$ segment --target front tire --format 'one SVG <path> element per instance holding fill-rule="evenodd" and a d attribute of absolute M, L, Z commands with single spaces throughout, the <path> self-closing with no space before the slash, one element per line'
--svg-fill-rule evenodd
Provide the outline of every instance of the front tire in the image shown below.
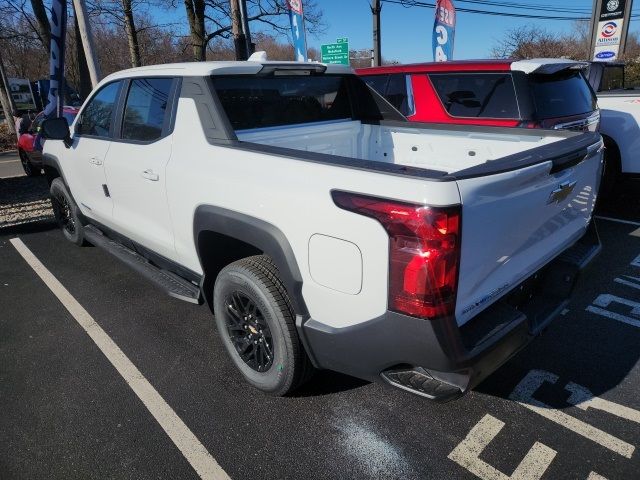
<path fill-rule="evenodd" d="M 289 394 L 307 380 L 313 369 L 296 332 L 295 316 L 286 291 L 279 278 L 277 269 L 268 256 L 261 255 L 246 258 L 235 262 L 224 268 L 217 277 L 214 288 L 213 299 L 216 325 L 229 356 L 247 382 L 266 393 L 278 396 Z"/>
<path fill-rule="evenodd" d="M 50 189 L 51 199 L 55 218 L 66 239 L 75 244 L 81 246 L 85 244 L 84 235 L 84 228 L 81 222 L 79 209 L 71 197 L 66 186 L 60 177 L 53 179 Z"/>

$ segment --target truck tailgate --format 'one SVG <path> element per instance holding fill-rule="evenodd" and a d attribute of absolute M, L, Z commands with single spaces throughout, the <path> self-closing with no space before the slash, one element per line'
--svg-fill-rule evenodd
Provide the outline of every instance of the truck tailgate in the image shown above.
<path fill-rule="evenodd" d="M 586 134 L 528 152 L 528 157 L 513 159 L 510 169 L 508 157 L 497 162 L 501 166 L 493 165 L 494 173 L 475 169 L 455 173 L 462 202 L 462 239 L 456 315 L 457 325 L 462 325 L 507 293 L 569 247 L 583 235 L 591 219 L 599 185 L 602 158 L 601 143 L 598 135 Z"/>

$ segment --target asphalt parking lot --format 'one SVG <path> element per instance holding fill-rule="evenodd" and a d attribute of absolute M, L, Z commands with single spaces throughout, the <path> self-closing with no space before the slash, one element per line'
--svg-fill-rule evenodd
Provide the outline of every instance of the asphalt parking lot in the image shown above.
<path fill-rule="evenodd" d="M 397 390 L 330 372 L 321 372 L 293 398 L 270 398 L 244 384 L 227 358 L 208 310 L 168 297 L 98 247 L 79 248 L 65 242 L 46 213 L 0 225 L 0 478 L 198 478 L 196 467 L 212 459 L 221 469 L 209 478 L 342 478 L 623 479 L 640 478 L 640 201 L 636 182 L 625 182 L 615 201 L 601 205 L 600 216 L 627 221 L 597 220 L 604 251 L 586 270 L 567 310 L 546 332 L 468 395 L 450 404 L 435 404 Z M 40 276 L 44 270 L 24 260 L 26 250 L 68 291 L 65 303 L 81 306 L 70 312 Z M 166 420 L 173 413 L 186 430 L 176 431 L 176 422 Z M 158 401 L 171 411 L 158 415 Z M 0 195 L 9 183 L 0 179 Z M 159 396 L 151 398 L 146 382 Z M 28 179 L 12 180 L 12 188 Z"/>

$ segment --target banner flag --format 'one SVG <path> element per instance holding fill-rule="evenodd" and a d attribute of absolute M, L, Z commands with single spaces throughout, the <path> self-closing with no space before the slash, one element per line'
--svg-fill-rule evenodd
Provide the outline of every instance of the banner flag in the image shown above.
<path fill-rule="evenodd" d="M 302 0 L 286 0 L 287 7 L 289 10 L 289 15 L 296 61 L 302 61 L 306 62 L 308 60 L 306 44 L 306 38 L 303 13 Z"/>
<path fill-rule="evenodd" d="M 46 118 L 50 118 L 62 116 L 62 110 L 64 103 L 64 68 L 65 46 L 67 23 L 67 0 L 52 0 L 50 26 L 51 32 L 50 55 L 50 84 L 48 96 L 48 102 L 44 110 L 44 114 Z"/>
<path fill-rule="evenodd" d="M 435 11 L 435 18 L 432 42 L 434 62 L 442 62 L 453 59 L 454 42 L 456 19 L 456 11 L 452 0 L 437 0 Z"/>

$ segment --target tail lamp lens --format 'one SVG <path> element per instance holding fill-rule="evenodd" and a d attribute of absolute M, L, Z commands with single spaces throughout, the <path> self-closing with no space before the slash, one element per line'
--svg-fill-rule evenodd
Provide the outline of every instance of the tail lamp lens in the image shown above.
<path fill-rule="evenodd" d="M 460 206 L 450 207 L 430 207 L 422 205 L 388 200 L 374 197 L 338 191 L 333 191 L 332 195 L 334 202 L 341 208 L 378 220 L 389 235 L 389 309 L 401 313 L 422 318 L 432 319 L 454 314 L 457 288 L 460 253 L 460 234 L 461 212 Z"/>

